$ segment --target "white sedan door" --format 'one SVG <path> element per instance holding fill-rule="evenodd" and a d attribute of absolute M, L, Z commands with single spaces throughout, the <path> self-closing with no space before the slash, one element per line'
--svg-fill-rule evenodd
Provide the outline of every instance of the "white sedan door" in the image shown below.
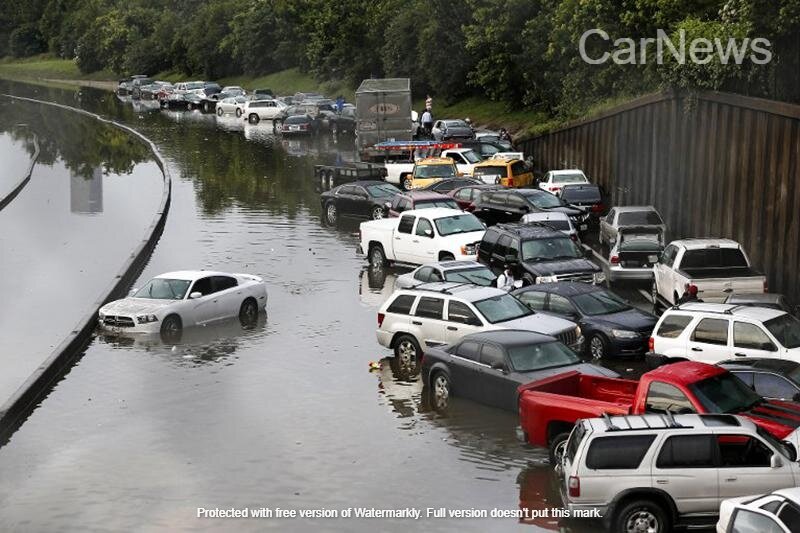
<path fill-rule="evenodd" d="M 219 319 L 238 316 L 241 305 L 246 296 L 240 285 L 238 286 L 236 278 L 229 276 L 214 276 L 214 286 L 215 290 L 214 294 L 216 302 L 215 318 Z"/>
<path fill-rule="evenodd" d="M 213 287 L 212 277 L 209 276 L 195 281 L 189 292 L 190 296 L 195 293 L 200 293 L 200 296 L 196 298 L 190 298 L 187 302 L 187 317 L 183 317 L 186 324 L 188 318 L 197 324 L 203 324 L 212 321 L 217 317 L 218 309 Z"/>

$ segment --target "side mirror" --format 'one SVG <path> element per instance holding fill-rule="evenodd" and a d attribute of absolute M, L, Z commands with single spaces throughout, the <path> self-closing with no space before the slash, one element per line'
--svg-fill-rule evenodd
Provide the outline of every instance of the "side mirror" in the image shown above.
<path fill-rule="evenodd" d="M 780 457 L 776 454 L 771 455 L 770 463 L 770 467 L 773 468 L 778 468 L 783 466 L 783 462 Z"/>
<path fill-rule="evenodd" d="M 425 236 L 431 238 L 433 238 L 433 231 L 430 229 L 425 229 L 424 232 Z"/>
<path fill-rule="evenodd" d="M 505 366 L 504 362 L 500 361 L 496 361 L 491 364 L 491 368 L 495 370 L 505 370 Z"/>
<path fill-rule="evenodd" d="M 202 297 L 203 296 L 201 292 L 197 291 L 190 293 L 189 298 L 192 299 L 197 299 Z"/>
<path fill-rule="evenodd" d="M 388 201 L 384 203 L 384 207 L 388 210 L 390 210 L 392 205 L 393 204 L 389 201 Z"/>

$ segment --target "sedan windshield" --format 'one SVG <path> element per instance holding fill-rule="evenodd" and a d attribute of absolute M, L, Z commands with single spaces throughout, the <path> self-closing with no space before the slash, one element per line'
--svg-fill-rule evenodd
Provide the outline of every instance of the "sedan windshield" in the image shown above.
<path fill-rule="evenodd" d="M 533 314 L 531 310 L 521 302 L 511 295 L 506 294 L 479 301 L 474 304 L 481 314 L 492 324 L 508 321 L 516 319 Z"/>
<path fill-rule="evenodd" d="M 574 241 L 567 237 L 560 237 L 530 240 L 522 242 L 522 260 L 535 262 L 563 259 L 576 259 L 584 256 Z"/>
<path fill-rule="evenodd" d="M 371 197 L 376 198 L 388 198 L 400 193 L 400 190 L 396 187 L 390 184 L 381 184 L 379 185 L 374 185 L 366 186 L 367 190 Z"/>
<path fill-rule="evenodd" d="M 781 345 L 789 349 L 800 347 L 800 321 L 792 315 L 786 314 L 765 322 L 765 326 Z"/>
<path fill-rule="evenodd" d="M 564 345 L 559 342 L 548 342 L 540 344 L 532 344 L 512 347 L 508 349 L 509 355 L 513 369 L 518 372 L 528 372 L 550 368 L 565 366 L 580 363 L 580 359 L 574 352 Z"/>
<path fill-rule="evenodd" d="M 724 373 L 689 385 L 689 388 L 706 411 L 710 413 L 738 413 L 746 411 L 756 406 L 764 400 L 740 379 L 729 373 Z"/>
<path fill-rule="evenodd" d="M 470 283 L 482 286 L 493 286 L 496 279 L 496 276 L 486 267 L 477 267 L 475 268 L 458 270 L 445 272 L 445 280 L 449 282 L 455 282 Z"/>
<path fill-rule="evenodd" d="M 576 295 L 572 301 L 580 310 L 584 314 L 590 316 L 604 315 L 621 312 L 631 309 L 631 306 L 626 303 L 611 292 L 603 290 Z"/>
<path fill-rule="evenodd" d="M 436 227 L 440 236 L 445 236 L 453 234 L 473 232 L 486 230 L 484 226 L 478 218 L 471 214 L 464 214 L 441 218 L 435 220 Z"/>
<path fill-rule="evenodd" d="M 455 177 L 457 174 L 456 169 L 454 165 L 446 165 L 425 165 L 417 166 L 414 171 L 414 177 L 420 178 L 443 177 Z"/>
<path fill-rule="evenodd" d="M 564 206 L 566 202 L 564 202 L 556 196 L 546 192 L 532 191 L 525 193 L 523 192 L 529 202 L 539 209 L 547 209 Z"/>
<path fill-rule="evenodd" d="M 158 278 L 154 278 L 135 293 L 134 298 L 182 300 L 188 289 L 191 282 L 186 280 Z"/>

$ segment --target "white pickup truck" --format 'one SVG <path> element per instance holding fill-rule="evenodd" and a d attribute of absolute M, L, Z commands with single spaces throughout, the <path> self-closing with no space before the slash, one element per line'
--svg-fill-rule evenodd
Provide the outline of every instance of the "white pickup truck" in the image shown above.
<path fill-rule="evenodd" d="M 431 208 L 427 209 L 406 211 L 398 218 L 391 218 L 361 223 L 359 253 L 367 255 L 370 264 L 380 266 L 395 262 L 400 263 L 418 265 L 438 261 L 475 259 L 478 246 L 483 237 L 485 227 L 479 219 L 470 213 L 448 208 Z"/>
<path fill-rule="evenodd" d="M 766 291 L 766 279 L 764 275 L 753 270 L 745 253 L 737 242 L 726 239 L 685 239 L 671 242 L 664 250 L 654 268 L 655 287 L 658 297 L 671 305 L 675 305 L 690 284 L 698 288 L 697 297 L 706 302 L 723 302 L 730 293 L 762 293 Z"/>
<path fill-rule="evenodd" d="M 444 149 L 439 157 L 445 158 L 449 157 L 455 162 L 458 172 L 463 175 L 472 175 L 476 163 L 480 162 L 480 159 L 473 150 L 464 148 Z M 402 187 L 405 178 L 413 173 L 416 161 L 406 161 L 385 162 L 386 174 L 385 181 Z"/>

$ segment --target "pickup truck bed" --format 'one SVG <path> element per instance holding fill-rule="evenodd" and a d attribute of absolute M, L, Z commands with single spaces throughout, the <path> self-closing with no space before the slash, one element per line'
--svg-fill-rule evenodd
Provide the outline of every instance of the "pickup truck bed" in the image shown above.
<path fill-rule="evenodd" d="M 722 281 L 733 281 L 737 278 L 742 278 L 761 277 L 762 274 L 749 267 L 727 267 L 723 268 L 691 268 L 678 270 L 679 273 L 690 279 L 703 280 L 718 278 Z"/>

